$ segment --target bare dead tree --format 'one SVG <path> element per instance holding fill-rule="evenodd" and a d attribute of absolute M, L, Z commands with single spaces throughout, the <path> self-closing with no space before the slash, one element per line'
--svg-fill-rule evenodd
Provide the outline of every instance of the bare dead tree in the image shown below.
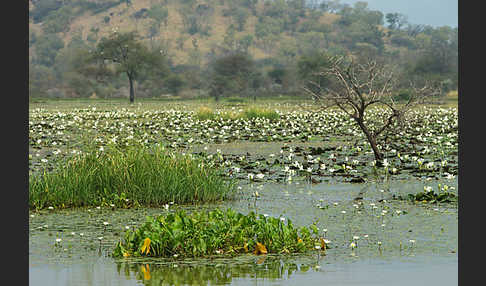
<path fill-rule="evenodd" d="M 428 84 L 418 87 L 412 82 L 410 86 L 410 96 L 406 102 L 398 102 L 393 98 L 396 94 L 397 76 L 393 68 L 380 63 L 374 60 L 369 60 L 363 63 L 357 63 L 352 58 L 340 57 L 331 57 L 329 67 L 317 74 L 329 79 L 326 86 L 322 86 L 314 81 L 309 83 L 318 87 L 319 93 L 313 91 L 307 87 L 303 89 L 312 96 L 322 110 L 332 107 L 337 107 L 353 119 L 358 125 L 366 137 L 373 151 L 377 165 L 381 165 L 383 161 L 383 155 L 378 146 L 378 141 L 385 131 L 391 132 L 396 123 L 400 123 L 408 111 L 441 93 L 439 89 Z M 365 114 L 373 106 L 379 106 L 387 111 L 383 117 L 378 120 L 374 120 Z"/>

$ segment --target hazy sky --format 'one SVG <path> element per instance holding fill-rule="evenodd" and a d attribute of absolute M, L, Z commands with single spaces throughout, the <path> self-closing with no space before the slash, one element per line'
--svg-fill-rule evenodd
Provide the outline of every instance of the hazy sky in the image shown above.
<path fill-rule="evenodd" d="M 434 26 L 434 27 L 447 25 L 454 27 L 458 27 L 458 0 L 362 0 L 363 2 L 367 2 L 370 10 L 378 10 L 385 14 L 398 12 L 407 16 L 410 23 L 417 24 L 424 24 Z M 352 4 L 360 0 L 340 0 L 341 3 Z"/>

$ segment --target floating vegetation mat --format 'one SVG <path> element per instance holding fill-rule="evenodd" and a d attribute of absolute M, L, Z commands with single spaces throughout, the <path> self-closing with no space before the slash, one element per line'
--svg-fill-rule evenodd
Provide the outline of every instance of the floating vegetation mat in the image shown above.
<path fill-rule="evenodd" d="M 207 212 L 194 212 L 190 214 L 180 211 L 156 217 L 147 217 L 147 221 L 135 231 L 128 230 L 123 241 L 118 242 L 113 253 L 115 257 L 145 256 L 166 257 L 196 257 L 216 255 L 231 255 L 251 252 L 255 254 L 280 253 L 299 253 L 315 249 L 324 252 L 327 246 L 324 238 L 318 236 L 318 230 L 315 224 L 308 227 L 294 227 L 291 220 L 282 217 L 277 218 L 266 215 L 256 215 L 253 211 L 246 215 L 234 211 L 229 208 L 225 211 L 217 209 Z"/>

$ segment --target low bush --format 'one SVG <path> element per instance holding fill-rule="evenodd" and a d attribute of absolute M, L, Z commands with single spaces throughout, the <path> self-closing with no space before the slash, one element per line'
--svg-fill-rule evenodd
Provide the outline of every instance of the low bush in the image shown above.
<path fill-rule="evenodd" d="M 195 115 L 198 120 L 212 120 L 216 118 L 216 115 L 212 109 L 207 107 L 202 107 L 197 110 Z"/>
<path fill-rule="evenodd" d="M 299 253 L 315 249 L 326 250 L 326 244 L 324 238 L 318 236 L 318 230 L 315 224 L 308 227 L 295 228 L 290 219 L 277 218 L 251 212 L 247 215 L 237 213 L 231 209 L 223 210 L 216 209 L 208 212 L 194 212 L 189 214 L 181 210 L 156 217 L 148 217 L 145 223 L 136 230 L 128 230 L 123 240 L 117 243 L 113 252 L 113 257 L 138 257 L 142 256 L 163 257 L 202 257 L 216 255 L 231 255 L 251 252 L 255 254 L 278 253 Z"/>
<path fill-rule="evenodd" d="M 271 110 L 260 108 L 255 107 L 251 107 L 243 111 L 242 117 L 247 119 L 262 118 L 268 119 L 271 120 L 278 120 L 280 116 L 275 110 Z"/>

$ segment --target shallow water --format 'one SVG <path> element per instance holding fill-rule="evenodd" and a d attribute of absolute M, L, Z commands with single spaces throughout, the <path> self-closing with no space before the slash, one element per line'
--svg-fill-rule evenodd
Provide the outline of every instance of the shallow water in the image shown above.
<path fill-rule="evenodd" d="M 144 221 L 145 216 L 166 213 L 165 209 L 143 209 L 113 210 L 109 208 L 32 212 L 29 221 L 29 281 L 31 285 L 212 285 L 220 284 L 250 285 L 312 285 L 317 284 L 358 285 L 457 285 L 458 212 L 456 205 L 414 204 L 405 201 L 389 200 L 392 194 L 404 194 L 421 191 L 425 185 L 435 187 L 438 181 L 395 181 L 379 186 L 363 184 L 285 184 L 243 185 L 237 200 L 217 205 L 204 205 L 204 208 L 228 207 L 243 213 L 255 211 L 292 220 L 295 225 L 308 225 L 317 220 L 322 234 L 332 242 L 324 257 L 316 254 L 284 256 L 258 256 L 248 255 L 235 258 L 222 258 L 189 260 L 159 259 L 141 260 L 127 259 L 115 260 L 109 256 L 111 250 L 123 233 L 126 226 L 135 227 Z M 358 236 L 356 250 L 348 247 L 354 236 Z M 187 210 L 203 208 L 202 206 L 184 206 Z M 457 179 L 446 184 L 457 188 Z M 257 190 L 260 196 L 256 201 L 252 195 Z M 361 192 L 363 200 L 354 200 Z M 168 211 L 173 211 L 180 206 L 172 206 Z"/>

